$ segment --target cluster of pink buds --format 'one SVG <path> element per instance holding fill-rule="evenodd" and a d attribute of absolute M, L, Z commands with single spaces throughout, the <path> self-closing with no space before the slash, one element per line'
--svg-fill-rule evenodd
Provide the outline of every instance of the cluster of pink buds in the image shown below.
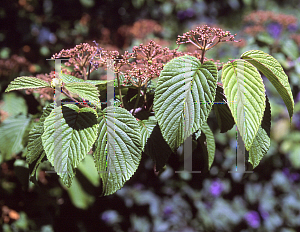
<path fill-rule="evenodd" d="M 194 30 L 192 30 L 183 34 L 182 36 L 178 36 L 177 43 L 178 44 L 190 43 L 194 45 L 199 49 L 203 51 L 209 50 L 210 49 L 220 42 L 226 42 L 230 41 L 235 42 L 240 42 L 235 40 L 235 35 L 237 34 L 231 35 L 232 34 L 228 31 L 224 31 L 220 28 L 210 27 L 206 25 L 203 26 L 199 27 L 198 27 Z"/>
<path fill-rule="evenodd" d="M 133 47 L 133 55 L 136 59 L 128 65 L 124 71 L 125 80 L 124 84 L 128 84 L 130 83 L 135 86 L 142 86 L 146 85 L 148 81 L 155 78 L 159 76 L 163 68 L 164 64 L 176 56 L 176 51 L 170 51 L 168 47 L 163 48 L 152 40 L 146 45 L 141 44 L 138 46 Z"/>

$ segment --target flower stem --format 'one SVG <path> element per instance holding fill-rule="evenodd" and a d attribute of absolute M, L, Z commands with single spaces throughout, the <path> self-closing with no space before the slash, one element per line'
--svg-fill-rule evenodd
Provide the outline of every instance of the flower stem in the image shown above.
<path fill-rule="evenodd" d="M 202 65 L 204 61 L 204 59 L 206 48 L 206 42 L 205 40 L 204 45 L 202 50 L 201 63 Z"/>
<path fill-rule="evenodd" d="M 120 83 L 119 73 L 116 73 L 117 77 L 118 86 L 119 90 L 119 94 L 121 102 L 122 102 L 122 106 L 125 108 L 122 96 L 121 88 Z"/>
<path fill-rule="evenodd" d="M 79 102 L 70 95 L 65 91 L 64 90 L 63 88 L 62 91 L 67 97 L 68 97 L 75 102 L 79 104 L 84 107 L 90 107 L 87 105 L 85 105 L 80 102 Z"/>
<path fill-rule="evenodd" d="M 140 97 L 141 83 L 141 78 L 139 81 L 138 91 L 137 100 L 136 100 L 135 104 L 132 114 L 133 116 L 134 114 L 139 101 Z"/>

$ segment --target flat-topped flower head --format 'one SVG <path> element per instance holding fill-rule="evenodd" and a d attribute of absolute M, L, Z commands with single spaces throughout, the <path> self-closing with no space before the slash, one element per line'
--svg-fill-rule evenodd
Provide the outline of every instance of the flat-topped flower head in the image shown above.
<path fill-rule="evenodd" d="M 229 31 L 224 31 L 220 28 L 210 27 L 206 25 L 202 25 L 204 26 L 198 27 L 194 30 L 189 31 L 185 33 L 181 36 L 178 36 L 178 38 L 176 42 L 178 44 L 190 43 L 194 45 L 201 50 L 208 50 L 210 49 L 220 42 L 226 42 L 230 41 L 235 42 L 240 42 L 235 40 L 235 35 L 237 34 L 232 35 Z"/>

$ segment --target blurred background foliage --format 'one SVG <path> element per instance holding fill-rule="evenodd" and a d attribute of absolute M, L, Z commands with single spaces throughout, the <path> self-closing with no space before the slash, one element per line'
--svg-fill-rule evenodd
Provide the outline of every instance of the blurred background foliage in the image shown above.
<path fill-rule="evenodd" d="M 256 0 L 126 0 L 122 1 L 104 0 L 1 0 L 0 5 L 0 100 L 0 207 L 1 211 L 0 230 L 7 232 L 16 231 L 202 231 L 274 231 L 286 232 L 300 231 L 300 59 L 299 55 L 300 41 L 300 4 L 298 0 L 268 0 L 264 1 Z M 215 159 L 209 174 L 174 173 L 183 169 L 183 156 L 173 155 L 169 160 L 164 172 L 159 174 L 154 172 L 152 160 L 144 154 L 138 171 L 128 183 L 114 195 L 100 198 L 101 189 L 99 177 L 94 167 L 90 153 L 79 167 L 72 187 L 68 190 L 60 181 L 48 162 L 39 165 L 37 186 L 28 181 L 29 170 L 25 161 L 26 151 L 25 146 L 31 124 L 40 117 L 42 107 L 53 99 L 43 92 L 19 91 L 5 94 L 4 91 L 10 81 L 19 76 L 35 76 L 42 73 L 49 73 L 54 70 L 54 62 L 45 60 L 62 49 L 67 49 L 84 42 L 91 43 L 95 39 L 105 50 L 131 51 L 133 46 L 145 43 L 152 39 L 164 47 L 176 48 L 175 42 L 178 35 L 202 24 L 217 26 L 235 33 L 242 41 L 237 44 L 219 45 L 207 54 L 208 58 L 224 63 L 227 59 L 239 57 L 242 52 L 251 49 L 259 49 L 271 54 L 280 62 L 289 77 L 295 102 L 295 113 L 290 124 L 287 111 L 281 98 L 269 81 L 263 77 L 270 101 L 272 113 L 271 148 L 254 172 L 245 176 L 227 173 L 235 167 L 236 141 L 236 127 L 224 134 L 220 134 L 212 113 L 210 125 L 217 141 Z M 193 155 L 193 170 L 201 170 L 201 153 L 196 149 Z M 181 46 L 180 50 L 191 51 L 195 48 Z"/>

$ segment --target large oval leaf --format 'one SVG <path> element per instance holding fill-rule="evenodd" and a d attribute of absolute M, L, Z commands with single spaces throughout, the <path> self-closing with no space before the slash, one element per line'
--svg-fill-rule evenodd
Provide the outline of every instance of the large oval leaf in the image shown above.
<path fill-rule="evenodd" d="M 130 179 L 137 169 L 141 159 L 142 146 L 141 145 L 141 134 L 139 125 L 136 119 L 126 110 L 122 108 L 110 106 L 110 107 L 105 108 L 99 117 L 99 136 L 95 144 L 95 150 L 93 154 L 96 166 L 103 183 L 103 195 L 108 195 L 112 194 L 121 188 L 122 188 L 125 182 Z"/>
<path fill-rule="evenodd" d="M 42 141 L 47 158 L 54 167 L 56 172 L 60 175 L 64 184 L 70 187 L 75 174 L 75 169 L 78 165 L 85 157 L 90 150 L 97 137 L 97 130 L 98 126 L 97 121 L 97 115 L 96 111 L 90 108 L 80 108 L 73 104 L 63 105 L 63 106 L 54 108 L 50 114 L 45 120 L 44 125 L 44 132 L 42 136 Z"/>
<path fill-rule="evenodd" d="M 217 67 L 213 62 L 209 61 L 201 64 L 199 60 L 191 56 L 185 56 L 176 58 L 167 63 L 160 75 L 157 85 L 154 102 L 154 109 L 157 120 L 163 136 L 166 141 L 174 152 L 184 141 L 188 136 L 197 131 L 206 120 L 212 108 L 215 97 L 217 77 Z"/>
<path fill-rule="evenodd" d="M 290 86 L 288 81 L 288 77 L 285 73 L 281 65 L 275 58 L 268 54 L 258 50 L 251 50 L 241 54 L 241 58 L 246 60 L 252 64 L 267 77 L 277 90 L 284 102 L 288 110 L 290 117 L 292 117 L 294 109 L 294 102 L 293 97 Z"/>
<path fill-rule="evenodd" d="M 225 94 L 229 104 L 228 104 L 241 135 L 243 140 L 245 144 L 246 149 L 249 151 L 254 139 L 261 124 L 265 107 L 265 90 L 263 82 L 261 77 L 259 73 L 255 67 L 246 61 L 239 59 L 234 61 L 226 63 L 223 67 L 222 72 L 222 80 Z"/>

